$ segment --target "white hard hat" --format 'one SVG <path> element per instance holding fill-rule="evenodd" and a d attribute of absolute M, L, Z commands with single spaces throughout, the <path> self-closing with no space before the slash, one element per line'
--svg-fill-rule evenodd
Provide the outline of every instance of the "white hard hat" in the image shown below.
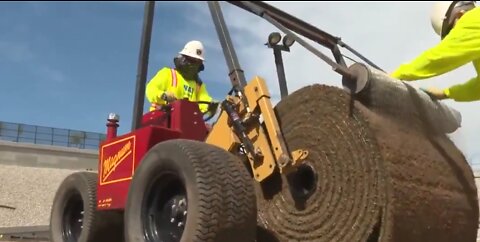
<path fill-rule="evenodd" d="M 453 8 L 452 4 L 455 4 L 455 6 L 460 6 L 468 4 L 474 4 L 475 1 L 438 1 L 433 4 L 432 10 L 430 16 L 432 26 L 434 30 L 437 34 L 443 38 L 442 33 L 442 28 L 444 27 L 443 25 L 445 21 L 449 14 L 450 13 L 447 13 L 451 7 Z"/>
<path fill-rule="evenodd" d="M 440 1 L 434 3 L 432 9 L 430 16 L 432 26 L 435 32 L 440 36 L 441 36 L 442 29 L 443 23 L 446 17 L 447 10 L 448 10 L 453 1 Z"/>
<path fill-rule="evenodd" d="M 203 61 L 204 61 L 204 49 L 203 45 L 200 41 L 194 40 L 187 42 L 186 44 L 183 49 L 183 50 L 178 53 L 184 55 L 185 55 L 190 57 L 199 59 Z"/>

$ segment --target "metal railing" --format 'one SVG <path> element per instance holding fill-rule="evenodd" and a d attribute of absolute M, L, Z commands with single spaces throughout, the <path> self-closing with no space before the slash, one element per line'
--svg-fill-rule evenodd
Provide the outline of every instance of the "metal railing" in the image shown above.
<path fill-rule="evenodd" d="M 69 147 L 73 147 L 83 149 L 92 149 L 97 150 L 100 144 L 106 137 L 106 135 L 102 133 L 96 133 L 74 130 L 31 125 L 26 124 L 5 122 L 0 121 L 0 140 L 16 142 L 58 146 Z M 478 173 L 480 179 L 480 163 L 476 157 L 469 157 L 467 159 L 473 170 Z"/>
<path fill-rule="evenodd" d="M 64 129 L 40 126 L 16 123 L 4 122 L 0 122 L 0 140 L 10 141 L 15 142 L 47 145 L 69 147 L 73 147 L 81 149 L 98 149 L 100 143 L 105 139 L 106 135 L 101 133 L 96 133 L 76 130 Z"/>

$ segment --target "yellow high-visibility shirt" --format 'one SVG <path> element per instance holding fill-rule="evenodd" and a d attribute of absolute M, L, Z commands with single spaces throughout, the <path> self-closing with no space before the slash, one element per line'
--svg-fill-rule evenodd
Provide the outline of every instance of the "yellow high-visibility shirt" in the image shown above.
<path fill-rule="evenodd" d="M 463 15 L 457 22 L 455 26 L 445 38 L 437 45 L 425 51 L 415 59 L 409 63 L 402 65 L 390 75 L 394 78 L 406 81 L 410 81 L 424 79 L 440 75 L 472 62 L 478 75 L 461 84 L 454 85 L 444 90 L 445 94 L 449 97 L 457 101 L 471 101 L 480 100 L 480 7 L 476 7 Z M 415 36 L 411 36 L 411 41 L 415 41 Z"/>
<path fill-rule="evenodd" d="M 185 80 L 179 72 L 171 68 L 165 67 L 160 70 L 157 73 L 146 86 L 146 96 L 149 101 L 153 105 L 150 107 L 150 111 L 154 110 L 153 104 L 158 105 L 162 105 L 166 103 L 161 97 L 163 93 L 167 91 L 173 93 L 177 99 L 187 99 L 192 102 L 199 101 L 204 101 L 208 102 L 212 101 L 212 98 L 207 91 L 205 83 L 202 83 L 200 87 L 195 80 Z M 202 112 L 206 112 L 208 109 L 208 104 L 199 104 L 199 107 Z"/>

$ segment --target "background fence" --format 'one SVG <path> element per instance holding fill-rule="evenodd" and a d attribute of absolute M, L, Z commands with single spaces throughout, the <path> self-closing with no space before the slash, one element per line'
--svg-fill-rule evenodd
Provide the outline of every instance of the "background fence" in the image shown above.
<path fill-rule="evenodd" d="M 74 130 L 64 129 L 16 123 L 2 122 L 0 120 L 0 140 L 13 141 L 13 142 L 28 143 L 48 145 L 69 147 L 73 147 L 83 149 L 98 149 L 100 142 L 105 139 L 106 135 L 101 133 L 96 133 Z"/>
<path fill-rule="evenodd" d="M 28 143 L 48 145 L 69 147 L 73 147 L 83 149 L 92 149 L 97 150 L 100 144 L 106 137 L 106 135 L 102 133 L 95 133 L 75 130 L 63 129 L 48 127 L 16 123 L 4 122 L 0 121 L 0 140 L 13 141 L 13 142 Z M 467 159 L 474 170 L 480 172 L 480 154 L 471 157 L 467 157 Z"/>

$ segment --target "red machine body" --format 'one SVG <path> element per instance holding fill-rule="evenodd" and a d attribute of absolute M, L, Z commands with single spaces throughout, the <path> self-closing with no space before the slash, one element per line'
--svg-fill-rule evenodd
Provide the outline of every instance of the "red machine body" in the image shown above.
<path fill-rule="evenodd" d="M 116 130 L 112 129 L 116 125 L 108 124 L 107 140 L 100 144 L 99 155 L 97 198 L 97 210 L 124 209 L 131 180 L 144 155 L 155 145 L 163 141 L 180 138 L 204 141 L 208 133 L 202 114 L 199 109 L 198 104 L 184 100 L 180 100 L 170 104 L 172 108 L 168 111 L 155 111 L 149 112 L 143 115 L 142 124 L 140 128 L 132 132 L 119 136 L 115 136 Z"/>

